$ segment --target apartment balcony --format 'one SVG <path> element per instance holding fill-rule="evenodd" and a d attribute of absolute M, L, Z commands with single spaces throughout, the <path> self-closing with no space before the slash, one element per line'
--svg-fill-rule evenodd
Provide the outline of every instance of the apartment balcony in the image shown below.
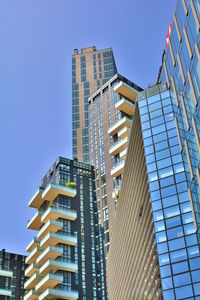
<path fill-rule="evenodd" d="M 27 252 L 31 252 L 35 247 L 36 249 L 36 246 L 40 246 L 40 240 L 38 238 L 34 237 L 33 239 L 28 245 L 26 249 Z"/>
<path fill-rule="evenodd" d="M 41 221 L 44 223 L 51 219 L 52 220 L 57 220 L 58 218 L 62 218 L 62 219 L 74 221 L 77 217 L 77 212 L 69 209 L 63 209 L 56 207 L 49 207 L 44 213 L 42 216 Z"/>
<path fill-rule="evenodd" d="M 34 273 L 39 272 L 39 270 L 40 266 L 38 264 L 34 263 L 33 263 L 27 267 L 25 271 L 25 276 L 27 277 L 31 277 Z"/>
<path fill-rule="evenodd" d="M 130 136 L 130 131 L 131 131 L 129 127 L 125 126 L 127 127 L 122 128 L 118 133 L 118 137 L 121 139 L 123 139 Z"/>
<path fill-rule="evenodd" d="M 121 161 L 113 167 L 111 171 L 111 176 L 113 177 L 117 177 L 122 174 L 124 167 L 125 162 L 123 161 Z"/>
<path fill-rule="evenodd" d="M 41 266 L 40 271 L 41 274 L 45 275 L 49 273 L 50 272 L 54 273 L 58 271 L 58 270 L 61 271 L 76 272 L 78 269 L 78 264 L 70 261 L 68 262 L 61 261 L 57 260 L 49 260 L 45 262 L 43 266 Z"/>
<path fill-rule="evenodd" d="M 39 300 L 48 299 L 62 299 L 73 300 L 77 300 L 78 298 L 78 291 L 69 290 L 53 289 L 49 289 L 49 288 L 46 290 L 40 295 Z"/>
<path fill-rule="evenodd" d="M 42 193 L 44 190 L 43 188 L 39 188 L 33 196 L 29 202 L 29 207 L 38 208 L 41 206 L 42 202 Z"/>
<path fill-rule="evenodd" d="M 55 200 L 58 195 L 61 195 L 73 198 L 76 196 L 76 189 L 74 188 L 63 186 L 59 185 L 59 184 L 51 182 L 45 189 L 40 188 L 35 194 L 30 201 L 29 204 L 30 207 L 39 208 L 44 202 L 45 201 L 51 201 Z"/>
<path fill-rule="evenodd" d="M 42 252 L 38 258 L 37 257 L 36 263 L 41 265 L 46 261 L 49 259 L 55 259 L 63 254 L 63 249 L 60 247 L 54 247 L 50 246 L 48 247 Z"/>
<path fill-rule="evenodd" d="M 44 292 L 45 290 L 49 288 L 53 288 L 57 285 L 63 282 L 63 275 L 58 274 L 54 274 L 50 273 L 46 275 L 41 281 L 37 283 L 35 287 L 36 291 L 40 292 Z"/>
<path fill-rule="evenodd" d="M 43 249 L 37 246 L 37 247 L 32 250 L 30 254 L 26 257 L 25 263 L 27 264 L 31 264 L 36 262 L 36 258 L 39 256 Z"/>
<path fill-rule="evenodd" d="M 39 297 L 40 293 L 35 291 L 36 290 L 31 290 L 26 294 L 24 296 L 24 300 L 34 300 L 39 299 Z"/>
<path fill-rule="evenodd" d="M 10 290 L 4 289 L 0 289 L 0 296 L 10 297 L 14 298 L 12 296 L 12 291 Z M 3 299 L 5 298 L 0 298 Z"/>
<path fill-rule="evenodd" d="M 135 90 L 131 87 L 125 83 L 121 81 L 122 82 L 120 82 L 114 87 L 114 91 L 119 94 L 125 97 L 126 98 L 131 100 L 135 102 L 136 101 L 136 97 L 137 91 Z"/>
<path fill-rule="evenodd" d="M 55 246 L 59 243 L 66 245 L 75 246 L 77 243 L 77 237 L 74 235 L 68 234 L 62 235 L 64 234 L 52 233 L 48 233 L 41 241 L 41 247 L 45 248 L 49 246 Z"/>
<path fill-rule="evenodd" d="M 115 156 L 116 155 L 122 151 L 127 148 L 128 144 L 128 137 L 126 137 L 126 138 L 115 143 L 114 144 L 109 150 L 109 154 L 113 156 Z"/>
<path fill-rule="evenodd" d="M 131 116 L 132 118 L 134 111 L 134 103 L 124 98 L 122 98 L 122 99 L 118 101 L 115 105 L 115 108 L 120 111 L 126 113 L 124 114 Z"/>
<path fill-rule="evenodd" d="M 42 225 L 41 218 L 42 213 L 41 211 L 37 211 L 34 215 L 28 222 L 27 227 L 28 229 L 39 230 Z"/>
<path fill-rule="evenodd" d="M 63 222 L 62 221 L 48 220 L 46 224 L 43 225 L 38 233 L 37 238 L 38 236 L 38 240 L 39 239 L 45 238 L 43 237 L 49 232 L 55 233 L 59 230 L 62 229 L 63 225 Z"/>
<path fill-rule="evenodd" d="M 122 118 L 112 126 L 108 129 L 108 134 L 112 136 L 119 132 L 123 127 L 129 127 L 130 129 L 132 122 L 133 121 L 129 118 L 125 116 Z"/>
<path fill-rule="evenodd" d="M 1 276 L 6 277 L 12 277 L 13 276 L 13 272 L 11 271 L 4 270 L 0 269 L 0 278 Z"/>
<path fill-rule="evenodd" d="M 127 153 L 127 148 L 125 149 L 121 152 L 120 153 L 120 158 L 124 160 L 125 161 Z"/>
<path fill-rule="evenodd" d="M 34 273 L 25 283 L 24 285 L 24 289 L 34 289 L 36 284 L 44 277 L 42 275 L 38 273 Z"/>

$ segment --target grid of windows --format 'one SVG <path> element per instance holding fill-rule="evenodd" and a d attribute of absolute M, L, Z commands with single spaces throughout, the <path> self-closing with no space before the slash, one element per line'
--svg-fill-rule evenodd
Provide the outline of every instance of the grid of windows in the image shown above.
<path fill-rule="evenodd" d="M 193 214 L 188 189 L 188 173 L 184 163 L 184 154 L 181 153 L 175 121 L 175 115 L 174 106 L 175 100 L 172 93 L 163 88 L 164 84 L 159 91 L 159 87 L 154 87 L 154 95 L 142 98 L 139 102 L 139 107 L 144 145 L 149 186 L 150 197 L 152 205 L 153 219 L 162 283 L 163 294 L 164 300 L 183 299 L 197 299 L 200 294 L 200 276 L 200 254 L 198 241 L 198 237 L 196 233 Z"/>

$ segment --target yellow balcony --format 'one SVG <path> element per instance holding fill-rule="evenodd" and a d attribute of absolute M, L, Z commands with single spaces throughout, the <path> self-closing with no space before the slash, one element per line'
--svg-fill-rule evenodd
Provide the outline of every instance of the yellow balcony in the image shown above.
<path fill-rule="evenodd" d="M 42 193 L 44 190 L 43 188 L 39 188 L 35 194 L 34 195 L 29 202 L 29 207 L 38 208 L 41 206 L 42 202 Z"/>
<path fill-rule="evenodd" d="M 41 274 L 45 275 L 49 273 L 50 272 L 54 273 L 58 271 L 76 272 L 78 270 L 78 266 L 77 263 L 71 262 L 67 262 L 55 260 L 49 260 L 45 262 L 43 266 L 41 266 L 40 271 Z"/>
<path fill-rule="evenodd" d="M 120 111 L 132 117 L 134 112 L 134 103 L 124 98 L 122 98 L 122 99 L 118 101 L 115 105 L 115 108 Z"/>
<path fill-rule="evenodd" d="M 38 283 L 37 283 L 35 287 L 36 291 L 41 292 L 45 291 L 48 288 L 53 288 L 57 285 L 63 282 L 63 275 L 48 273 L 50 274 L 48 274 Z"/>
<path fill-rule="evenodd" d="M 123 139 L 130 136 L 130 131 L 131 131 L 129 127 L 125 127 L 121 129 L 118 133 L 118 137 L 121 139 Z"/>
<path fill-rule="evenodd" d="M 112 168 L 111 172 L 111 176 L 113 177 L 117 177 L 122 174 L 124 167 L 125 162 L 123 161 L 121 162 Z"/>
<path fill-rule="evenodd" d="M 109 154 L 113 156 L 115 156 L 116 155 L 122 151 L 127 148 L 128 144 L 128 137 L 126 137 L 126 138 L 115 143 L 114 144 L 109 150 Z"/>
<path fill-rule="evenodd" d="M 69 209 L 63 209 L 56 207 L 49 207 L 46 212 L 42 215 L 41 221 L 44 223 L 51 219 L 52 220 L 57 220 L 58 218 L 62 218 L 62 219 L 74 221 L 77 217 L 77 212 Z"/>
<path fill-rule="evenodd" d="M 55 259 L 63 254 L 63 249 L 59 247 L 54 247 L 50 246 L 48 247 L 42 252 L 38 258 L 37 257 L 36 263 L 41 265 L 49 259 Z"/>
<path fill-rule="evenodd" d="M 128 148 L 124 149 L 121 153 L 120 151 L 120 158 L 124 160 L 126 159 L 127 149 Z"/>
<path fill-rule="evenodd" d="M 73 198 L 76 196 L 76 189 L 74 188 L 64 186 L 51 182 L 45 189 L 41 188 L 37 191 L 30 201 L 29 204 L 30 207 L 39 208 L 44 202 L 45 201 L 51 201 L 55 200 L 58 195 L 61 195 Z"/>
<path fill-rule="evenodd" d="M 38 238 L 34 237 L 33 239 L 28 245 L 26 249 L 27 252 L 31 252 L 35 247 L 36 249 L 36 246 L 40 246 L 40 240 Z"/>
<path fill-rule="evenodd" d="M 36 284 L 44 277 L 40 274 L 36 273 L 35 273 L 25 282 L 24 287 L 24 289 L 34 289 Z"/>
<path fill-rule="evenodd" d="M 52 233 L 48 233 L 41 241 L 41 247 L 45 248 L 49 246 L 55 246 L 59 243 L 66 245 L 68 245 L 75 246 L 77 243 L 77 237 L 75 235 L 67 234 L 63 235 L 63 234 Z"/>
<path fill-rule="evenodd" d="M 45 235 L 49 232 L 55 233 L 59 230 L 62 229 L 63 225 L 63 222 L 62 221 L 48 220 L 47 223 L 44 224 L 41 228 L 37 235 L 38 239 L 40 239 L 44 238 Z"/>
<path fill-rule="evenodd" d="M 39 299 L 39 297 L 40 293 L 39 293 L 34 290 L 30 290 L 25 296 L 24 294 L 24 300 L 35 300 Z"/>
<path fill-rule="evenodd" d="M 41 221 L 41 217 L 42 213 L 41 211 L 37 211 L 33 217 L 32 217 L 30 221 L 28 221 L 27 227 L 28 229 L 39 230 L 42 225 Z"/>
<path fill-rule="evenodd" d="M 35 273 L 39 271 L 40 266 L 37 264 L 33 263 L 27 267 L 25 271 L 25 275 L 26 277 L 30 277 Z"/>
<path fill-rule="evenodd" d="M 108 129 L 108 134 L 112 136 L 116 134 L 124 127 L 129 127 L 130 129 L 132 122 L 133 121 L 129 118 L 125 116 L 122 118 L 112 126 Z"/>
<path fill-rule="evenodd" d="M 27 264 L 31 264 L 36 262 L 36 258 L 39 256 L 42 251 L 42 248 L 41 248 L 37 246 L 37 247 L 32 250 L 30 254 L 26 257 L 25 263 Z"/>
<path fill-rule="evenodd" d="M 114 91 L 119 94 L 135 102 L 136 101 L 136 97 L 137 91 L 125 83 L 121 81 L 122 82 L 120 82 L 114 87 Z"/>
<path fill-rule="evenodd" d="M 78 291 L 69 290 L 53 289 L 49 289 L 49 288 L 46 290 L 40 295 L 39 300 L 48 299 L 62 299 L 73 300 L 77 300 L 78 298 Z"/>

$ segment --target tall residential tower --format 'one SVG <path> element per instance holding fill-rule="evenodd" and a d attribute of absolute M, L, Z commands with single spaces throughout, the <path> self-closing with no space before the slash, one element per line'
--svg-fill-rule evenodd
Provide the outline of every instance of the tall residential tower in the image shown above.
<path fill-rule="evenodd" d="M 112 77 L 117 73 L 117 70 L 112 49 L 111 48 L 99 50 L 98 51 L 94 45 L 93 47 L 83 48 L 80 52 L 76 48 L 72 57 L 72 119 L 73 149 L 73 157 L 79 159 L 77 161 L 89 163 L 89 151 L 88 128 L 88 97 L 92 94 Z"/>

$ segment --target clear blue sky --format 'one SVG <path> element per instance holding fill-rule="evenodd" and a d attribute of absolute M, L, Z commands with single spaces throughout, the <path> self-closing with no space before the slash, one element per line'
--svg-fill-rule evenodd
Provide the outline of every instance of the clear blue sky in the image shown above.
<path fill-rule="evenodd" d="M 0 0 L 0 154 L 1 177 L 0 182 L 0 247 L 12 252 L 25 253 L 25 249 L 35 232 L 26 229 L 27 220 L 33 216 L 34 209 L 28 208 L 28 202 L 38 187 L 43 176 L 59 155 L 71 157 L 72 153 L 71 114 L 71 57 L 74 48 L 81 48 L 94 45 L 99 49 L 112 46 L 119 73 L 143 87 L 155 83 L 161 61 L 162 52 L 165 46 L 165 40 L 169 24 L 172 19 L 176 1 L 168 0 L 103 0 L 99 1 L 91 0 L 20 0 L 16 1 L 6 0 Z"/>

